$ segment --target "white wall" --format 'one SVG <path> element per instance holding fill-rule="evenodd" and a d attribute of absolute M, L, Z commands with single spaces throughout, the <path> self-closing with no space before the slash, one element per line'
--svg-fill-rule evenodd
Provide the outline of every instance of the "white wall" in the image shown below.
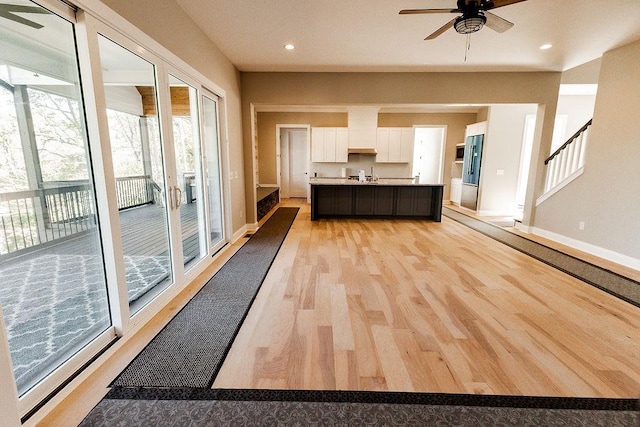
<path fill-rule="evenodd" d="M 515 214 L 517 182 L 519 170 L 526 115 L 536 114 L 537 106 L 530 104 L 515 105 L 493 105 L 489 107 L 487 119 L 487 131 L 485 135 L 481 165 L 478 210 L 480 215 L 510 215 Z"/>
<path fill-rule="evenodd" d="M 584 174 L 538 207 L 534 223 L 535 227 L 576 241 L 619 254 L 622 258 L 640 260 L 640 240 L 638 230 L 640 219 L 640 197 L 636 187 L 640 179 L 640 133 L 637 128 L 640 107 L 640 42 L 636 42 L 606 53 L 603 57 L 589 142 L 586 153 Z M 579 221 L 585 221 L 585 230 L 579 230 Z"/>

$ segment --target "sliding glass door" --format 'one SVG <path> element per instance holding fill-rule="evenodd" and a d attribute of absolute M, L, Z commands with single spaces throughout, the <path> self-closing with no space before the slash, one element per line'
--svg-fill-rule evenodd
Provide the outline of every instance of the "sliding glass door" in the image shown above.
<path fill-rule="evenodd" d="M 202 174 L 202 155 L 200 139 L 198 100 L 196 89 L 177 77 L 169 74 L 173 137 L 173 148 L 175 159 L 177 185 L 175 189 L 174 200 L 179 212 L 179 216 L 183 262 L 186 270 L 196 264 L 207 253 L 207 244 L 205 236 L 206 227 L 204 205 L 204 197 Z"/>
<path fill-rule="evenodd" d="M 169 246 L 169 233 L 167 212 L 163 152 L 157 104 L 157 87 L 155 77 L 155 68 L 153 64 L 103 36 L 98 39 L 104 86 L 113 167 L 115 180 L 124 265 L 130 314 L 135 313 L 172 282 L 171 256 Z"/>
<path fill-rule="evenodd" d="M 209 237 L 212 250 L 217 250 L 223 245 L 225 240 L 223 222 L 223 205 L 221 172 L 220 151 L 218 125 L 218 118 L 217 97 L 211 94 L 202 96 L 203 110 L 203 138 L 206 148 L 206 169 L 208 189 L 209 225 Z"/>
<path fill-rule="evenodd" d="M 218 117 L 221 99 L 204 88 L 203 76 L 177 68 L 166 60 L 168 53 L 157 54 L 90 15 L 81 12 L 75 25 L 75 11 L 59 2 L 44 0 L 56 13 L 27 0 L 10 0 L 0 21 L 0 375 L 3 380 L 0 405 L 15 405 L 23 416 L 64 383 L 118 336 L 126 338 L 131 330 L 146 322 L 176 294 L 164 289 L 179 291 L 207 267 L 207 259 L 226 243 L 222 168 Z M 11 373 L 14 377 L 18 397 L 12 392 Z"/>
<path fill-rule="evenodd" d="M 14 15 L 7 14 L 0 21 L 0 168 L 0 299 L 18 394 L 23 395 L 109 328 L 111 324 L 93 174 L 85 123 L 73 23 L 28 1 L 13 0 L 11 6 L 24 13 L 25 18 L 11 19 Z"/>

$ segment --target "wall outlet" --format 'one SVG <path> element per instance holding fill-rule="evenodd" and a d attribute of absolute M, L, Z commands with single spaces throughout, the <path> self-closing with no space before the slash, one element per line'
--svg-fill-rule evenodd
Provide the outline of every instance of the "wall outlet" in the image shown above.
<path fill-rule="evenodd" d="M 585 222 L 584 221 L 580 221 L 579 224 L 579 230 L 584 230 L 585 226 Z"/>
<path fill-rule="evenodd" d="M 497 171 L 497 175 L 499 176 L 503 176 L 504 174 L 504 170 L 502 169 L 498 169 Z"/>

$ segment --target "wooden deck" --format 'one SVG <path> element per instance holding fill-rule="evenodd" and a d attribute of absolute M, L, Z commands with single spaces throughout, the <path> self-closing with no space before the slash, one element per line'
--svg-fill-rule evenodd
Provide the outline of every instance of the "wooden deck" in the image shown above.
<path fill-rule="evenodd" d="M 120 212 L 120 224 L 122 232 L 123 249 L 124 255 L 139 256 L 168 256 L 168 237 L 165 210 L 157 205 L 147 205 Z M 16 262 L 20 262 L 48 254 L 81 255 L 96 253 L 97 234 L 98 230 L 94 228 L 82 233 L 63 239 L 43 245 L 36 246 L 33 250 L 13 259 L 2 263 L 4 266 Z M 183 252 L 186 261 L 197 257 L 199 252 L 198 231 L 197 204 L 182 204 L 180 210 L 182 230 Z"/>

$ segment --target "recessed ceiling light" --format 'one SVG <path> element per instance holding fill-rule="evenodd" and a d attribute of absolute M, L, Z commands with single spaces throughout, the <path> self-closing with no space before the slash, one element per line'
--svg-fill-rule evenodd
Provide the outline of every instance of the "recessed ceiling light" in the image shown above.
<path fill-rule="evenodd" d="M 286 50 L 294 50 L 295 48 L 295 46 L 291 44 L 288 44 L 284 45 L 284 47 Z"/>
<path fill-rule="evenodd" d="M 541 46 L 540 47 L 541 50 L 546 50 L 551 48 L 553 46 L 550 44 L 545 44 Z"/>

